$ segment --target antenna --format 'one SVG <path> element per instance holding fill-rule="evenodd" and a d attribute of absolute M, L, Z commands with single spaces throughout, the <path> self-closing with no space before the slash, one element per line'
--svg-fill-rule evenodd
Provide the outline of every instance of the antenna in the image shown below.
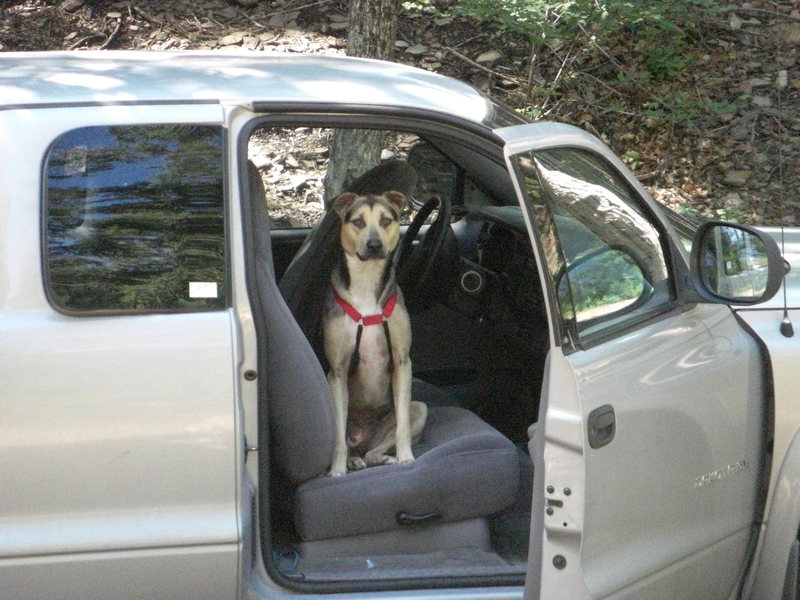
<path fill-rule="evenodd" d="M 786 70 L 779 70 L 776 83 L 778 89 L 776 118 L 778 123 L 778 140 L 779 146 L 778 150 L 779 200 L 781 207 L 784 207 L 783 189 L 784 185 L 783 174 L 783 133 L 784 129 L 781 118 L 782 112 L 782 93 L 787 84 L 787 74 Z M 790 268 L 786 268 L 783 277 L 783 317 L 780 327 L 780 332 L 783 336 L 788 338 L 793 337 L 794 333 L 793 326 L 788 311 L 787 288 L 786 276 Z M 785 258 L 785 219 L 781 218 L 781 253 Z M 781 52 L 781 46 L 779 45 L 778 49 L 779 59 Z M 786 262 L 787 267 L 790 265 Z"/>

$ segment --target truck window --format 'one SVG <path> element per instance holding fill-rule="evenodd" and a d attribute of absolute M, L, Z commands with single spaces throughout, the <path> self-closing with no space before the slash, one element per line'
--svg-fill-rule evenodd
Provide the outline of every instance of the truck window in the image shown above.
<path fill-rule="evenodd" d="M 543 244 L 560 257 L 551 268 L 564 325 L 571 323 L 582 343 L 613 334 L 666 310 L 674 299 L 663 235 L 639 204 L 636 196 L 619 176 L 598 157 L 578 149 L 562 148 L 538 152 L 517 158 L 520 171 L 525 174 L 529 188 L 545 191 L 535 203 L 547 209 L 539 211 L 539 221 L 549 221 L 550 227 L 540 224 L 540 230 L 550 231 L 553 239 Z"/>
<path fill-rule="evenodd" d="M 222 309 L 226 304 L 223 166 L 223 132 L 219 126 L 149 125 L 141 126 L 85 127 L 64 134 L 53 143 L 45 164 L 44 257 L 47 294 L 55 307 L 65 311 L 160 312 Z"/>

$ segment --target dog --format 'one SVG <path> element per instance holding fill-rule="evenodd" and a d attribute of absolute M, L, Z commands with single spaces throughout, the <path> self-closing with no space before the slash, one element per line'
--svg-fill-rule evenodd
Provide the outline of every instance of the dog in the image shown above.
<path fill-rule="evenodd" d="M 331 289 L 323 314 L 324 352 L 329 365 L 327 378 L 331 389 L 335 413 L 336 432 L 334 454 L 329 475 L 335 476 L 377 465 L 412 463 L 414 459 L 411 447 L 421 434 L 427 415 L 427 407 L 423 402 L 411 401 L 412 366 L 409 356 L 411 333 L 409 316 L 395 277 L 394 257 L 400 237 L 400 215 L 408 200 L 401 192 L 389 191 L 379 195 L 343 193 L 334 200 L 332 208 L 340 218 L 339 257 L 330 279 Z M 388 454 L 395 447 L 395 457 Z"/>

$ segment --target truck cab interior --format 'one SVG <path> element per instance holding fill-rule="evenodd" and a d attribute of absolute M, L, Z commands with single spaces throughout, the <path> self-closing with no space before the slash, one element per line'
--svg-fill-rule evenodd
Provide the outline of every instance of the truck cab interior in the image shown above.
<path fill-rule="evenodd" d="M 250 192 L 249 221 L 254 259 L 250 286 L 261 316 L 259 345 L 268 377 L 261 393 L 262 431 L 268 432 L 268 459 L 263 465 L 262 531 L 272 568 L 295 582 L 359 586 L 449 585 L 483 576 L 498 583 L 520 583 L 526 566 L 531 505 L 532 463 L 527 451 L 528 429 L 535 423 L 548 337 L 542 293 L 525 223 L 498 146 L 491 153 L 485 140 L 453 139 L 436 130 L 372 129 L 380 158 L 339 189 L 368 194 L 400 188 L 412 201 L 405 234 L 406 250 L 396 269 L 412 320 L 413 399 L 427 403 L 429 415 L 411 465 L 373 467 L 336 478 L 327 476 L 333 449 L 333 412 L 320 342 L 320 307 L 328 290 L 339 223 L 338 214 L 323 209 L 332 199 L 322 183 L 336 156 L 320 160 L 320 148 L 332 147 L 337 130 L 304 124 L 291 127 L 266 123 L 251 134 L 247 179 Z M 278 216 L 287 197 L 296 204 L 324 207 L 314 225 L 287 227 Z M 287 169 L 285 156 L 265 155 L 264 140 L 304 138 L 295 148 Z M 295 175 L 294 186 L 285 184 L 288 169 Z"/>

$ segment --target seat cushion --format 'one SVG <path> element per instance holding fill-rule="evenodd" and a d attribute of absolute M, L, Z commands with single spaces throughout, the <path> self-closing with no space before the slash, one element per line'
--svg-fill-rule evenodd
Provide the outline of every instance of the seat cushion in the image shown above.
<path fill-rule="evenodd" d="M 438 515 L 434 522 L 454 521 L 493 514 L 512 504 L 517 497 L 520 473 L 516 447 L 505 437 L 474 414 L 461 407 L 429 407 L 427 422 L 419 443 L 414 446 L 415 461 L 409 465 L 392 465 L 370 468 L 340 477 L 317 477 L 299 486 L 294 496 L 294 521 L 298 534 L 307 541 L 389 530 L 405 526 L 398 523 L 397 515 L 402 512 L 418 515 Z"/>

